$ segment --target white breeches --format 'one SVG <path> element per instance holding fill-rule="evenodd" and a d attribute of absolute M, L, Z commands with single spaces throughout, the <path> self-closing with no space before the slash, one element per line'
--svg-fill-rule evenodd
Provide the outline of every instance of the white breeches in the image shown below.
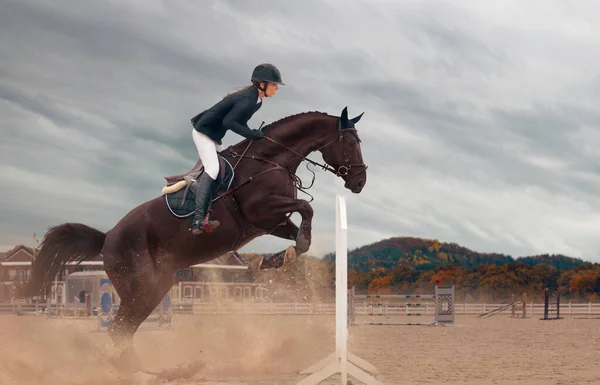
<path fill-rule="evenodd" d="M 204 167 L 205 172 L 215 181 L 219 172 L 219 162 L 217 152 L 221 152 L 223 150 L 223 146 L 215 143 L 214 141 L 204 134 L 193 129 L 192 133 L 193 139 L 198 151 L 199 157 Z"/>

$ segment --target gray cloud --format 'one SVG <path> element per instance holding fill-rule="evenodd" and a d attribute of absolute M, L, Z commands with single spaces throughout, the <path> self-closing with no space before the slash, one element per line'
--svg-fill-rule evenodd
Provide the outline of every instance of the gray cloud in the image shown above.
<path fill-rule="evenodd" d="M 197 160 L 189 119 L 227 93 L 246 84 L 253 65 L 266 61 L 278 64 L 288 85 L 249 122 L 254 126 L 302 111 L 318 110 L 337 115 L 347 105 L 352 116 L 367 111 L 359 125 L 364 157 L 370 167 L 367 188 L 357 197 L 344 190 L 342 181 L 318 169 L 313 189 L 315 213 L 313 255 L 333 250 L 334 197 L 337 192 L 349 196 L 350 248 L 391 236 L 419 236 L 457 242 L 477 250 L 522 255 L 555 251 L 598 262 L 598 218 L 600 110 L 597 104 L 600 52 L 596 5 L 572 4 L 567 9 L 559 2 L 503 2 L 501 8 L 489 3 L 427 1 L 407 3 L 357 1 L 343 4 L 310 0 L 301 3 L 287 2 L 205 1 L 202 5 L 148 0 L 142 3 L 64 1 L 57 3 L 21 0 L 4 2 L 0 20 L 0 162 L 0 247 L 30 242 L 31 234 L 63 221 L 78 221 L 107 231 L 132 207 L 161 193 L 164 175 L 186 172 Z M 247 246 L 245 250 L 276 251 L 288 242 L 264 237 Z M 312 175 L 302 166 L 298 174 L 307 181 Z M 232 144 L 240 138 L 228 133 L 224 144 Z M 535 21 L 523 15 L 537 14 Z"/>

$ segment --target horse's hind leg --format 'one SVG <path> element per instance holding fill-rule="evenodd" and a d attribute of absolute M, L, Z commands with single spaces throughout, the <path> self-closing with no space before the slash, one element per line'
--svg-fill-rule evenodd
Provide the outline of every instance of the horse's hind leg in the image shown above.
<path fill-rule="evenodd" d="M 248 268 L 255 274 L 262 270 L 273 268 L 279 268 L 284 267 L 289 264 L 294 262 L 296 258 L 296 254 L 295 250 L 293 246 L 290 246 L 284 250 L 274 254 L 266 258 L 263 256 L 259 256 L 252 259 L 249 264 Z"/>
<path fill-rule="evenodd" d="M 113 252 L 105 249 L 104 256 L 106 273 L 121 300 L 118 310 L 108 330 L 110 338 L 116 343 L 130 343 L 139 327 L 158 305 L 173 285 L 173 275 L 170 269 L 154 264 L 154 258 L 147 252 L 139 252 L 129 256 L 125 253 Z"/>
<path fill-rule="evenodd" d="M 117 313 L 108 329 L 108 333 L 113 342 L 119 345 L 131 343 L 138 328 L 151 313 L 158 303 L 152 308 L 150 301 L 139 301 L 131 296 L 121 297 L 121 302 Z"/>
<path fill-rule="evenodd" d="M 163 298 L 168 292 L 173 284 L 172 277 L 168 276 L 160 280 L 156 279 L 155 274 L 146 274 L 152 276 L 147 276 L 137 275 L 128 277 L 128 282 L 123 282 L 117 278 L 113 284 L 117 290 L 121 299 L 118 311 L 108 330 L 110 338 L 116 343 L 131 342 L 135 334 L 139 327 L 161 302 Z"/>
<path fill-rule="evenodd" d="M 145 274 L 121 273 L 108 273 L 112 283 L 121 298 L 119 308 L 108 330 L 109 335 L 113 342 L 123 349 L 120 355 L 113 359 L 113 363 L 122 370 L 131 371 L 138 371 L 142 369 L 139 360 L 133 350 L 133 338 L 139 327 L 161 302 L 172 286 L 173 282 L 171 275 L 157 272 L 153 269 L 147 269 Z"/>
<path fill-rule="evenodd" d="M 121 302 L 117 313 L 108 329 L 108 333 L 111 339 L 117 346 L 121 350 L 119 354 L 111 359 L 111 362 L 118 368 L 124 371 L 128 371 L 135 372 L 141 370 L 141 364 L 133 348 L 133 337 L 138 326 L 138 322 L 139 318 L 136 314 L 133 302 L 130 297 L 126 296 L 121 298 Z"/>

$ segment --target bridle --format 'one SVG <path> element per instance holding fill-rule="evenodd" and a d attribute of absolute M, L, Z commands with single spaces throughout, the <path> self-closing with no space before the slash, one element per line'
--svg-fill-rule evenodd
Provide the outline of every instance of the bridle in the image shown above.
<path fill-rule="evenodd" d="M 341 122 L 338 118 L 337 125 L 338 136 L 329 142 L 314 151 L 320 151 L 332 145 L 337 141 L 341 148 L 344 158 L 345 165 L 341 165 L 336 169 L 325 163 L 322 164 L 312 160 L 300 154 L 294 150 L 280 143 L 269 137 L 266 136 L 263 138 L 282 147 L 300 157 L 301 159 L 332 173 L 339 177 L 348 176 L 353 168 L 362 168 L 362 171 L 353 175 L 354 176 L 366 171 L 368 167 L 365 163 L 350 163 L 345 149 L 342 142 L 343 140 L 343 134 L 346 132 L 352 132 L 358 139 L 357 131 L 355 127 L 345 128 L 341 128 Z"/>
<path fill-rule="evenodd" d="M 325 163 L 322 164 L 312 160 L 268 136 L 264 136 L 264 139 L 269 141 L 282 147 L 288 151 L 296 155 L 302 160 L 330 172 L 339 177 L 348 176 L 354 167 L 363 170 L 351 176 L 354 176 L 366 171 L 368 167 L 365 163 L 350 163 L 346 152 L 343 145 L 343 135 L 347 132 L 352 132 L 360 143 L 355 127 L 342 128 L 341 119 L 337 120 L 337 129 L 338 133 L 337 137 L 318 148 L 314 151 L 320 151 L 332 145 L 337 141 L 341 147 L 344 158 L 346 164 L 338 166 L 337 169 L 330 166 Z M 294 182 L 295 187 L 300 191 L 302 191 L 310 196 L 306 191 L 312 186 L 304 187 L 301 180 L 291 170 L 280 165 L 270 160 L 255 156 L 248 156 L 246 154 L 254 140 L 250 140 L 243 153 L 239 154 L 230 147 L 229 152 L 232 157 L 238 159 L 232 169 L 235 170 L 243 158 L 246 158 L 270 164 L 274 167 L 263 170 L 251 176 L 234 187 L 219 195 L 214 199 L 217 200 L 231 194 L 245 185 L 251 182 L 258 177 L 277 170 L 286 170 Z M 284 223 L 291 217 L 292 213 L 288 213 Z M 270 234 L 277 226 L 265 232 Z M 313 174 L 313 183 L 314 181 L 314 172 Z"/>
<path fill-rule="evenodd" d="M 359 163 L 351 164 L 342 143 L 344 132 L 352 132 L 359 141 L 356 127 L 342 128 L 340 119 L 338 119 L 337 126 L 338 136 L 315 150 L 320 151 L 335 143 L 336 141 L 340 144 L 344 158 L 345 165 L 341 165 L 336 169 L 324 163 L 322 164 L 312 160 L 268 136 L 264 136 L 264 139 L 280 146 L 299 157 L 302 161 L 306 161 L 311 164 L 320 167 L 324 170 L 328 171 L 339 177 L 348 176 L 354 167 L 363 170 L 351 176 L 354 176 L 366 171 L 368 166 L 363 163 Z M 258 177 L 276 170 L 286 170 L 292 178 L 297 189 L 309 195 L 306 191 L 312 186 L 312 182 L 309 187 L 304 187 L 302 181 L 290 170 L 270 160 L 255 156 L 248 156 L 246 154 L 254 140 L 250 140 L 244 151 L 241 154 L 229 148 L 229 152 L 232 157 L 238 159 L 232 169 L 235 170 L 243 158 L 251 159 L 265 163 L 270 164 L 274 167 L 261 171 L 251 176 L 239 184 L 220 195 L 215 199 L 219 199 L 224 196 L 229 195 Z M 314 172 L 313 174 L 313 183 L 314 181 Z"/>

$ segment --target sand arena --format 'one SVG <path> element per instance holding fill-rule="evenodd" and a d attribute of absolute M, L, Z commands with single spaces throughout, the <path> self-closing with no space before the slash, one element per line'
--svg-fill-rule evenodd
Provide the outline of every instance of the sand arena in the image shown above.
<path fill-rule="evenodd" d="M 334 349 L 334 316 L 199 316 L 175 315 L 176 330 L 139 332 L 135 339 L 135 348 L 146 370 L 157 372 L 156 376 L 130 374 L 117 371 L 110 361 L 113 350 L 106 334 L 91 331 L 95 328 L 95 321 L 9 316 L 0 316 L 0 385 L 42 384 L 46 385 L 205 384 L 294 384 L 304 377 L 297 373 Z M 351 351 L 372 363 L 379 369 L 378 379 L 387 385 L 400 384 L 600 384 L 600 370 L 597 365 L 600 349 L 595 340 L 600 333 L 600 320 L 571 317 L 556 321 L 541 321 L 535 316 L 528 319 L 512 319 L 506 314 L 487 319 L 458 315 L 454 326 L 437 327 L 415 326 L 369 326 L 351 327 L 349 331 L 349 347 Z M 324 384 L 340 383 L 333 378 Z"/>

